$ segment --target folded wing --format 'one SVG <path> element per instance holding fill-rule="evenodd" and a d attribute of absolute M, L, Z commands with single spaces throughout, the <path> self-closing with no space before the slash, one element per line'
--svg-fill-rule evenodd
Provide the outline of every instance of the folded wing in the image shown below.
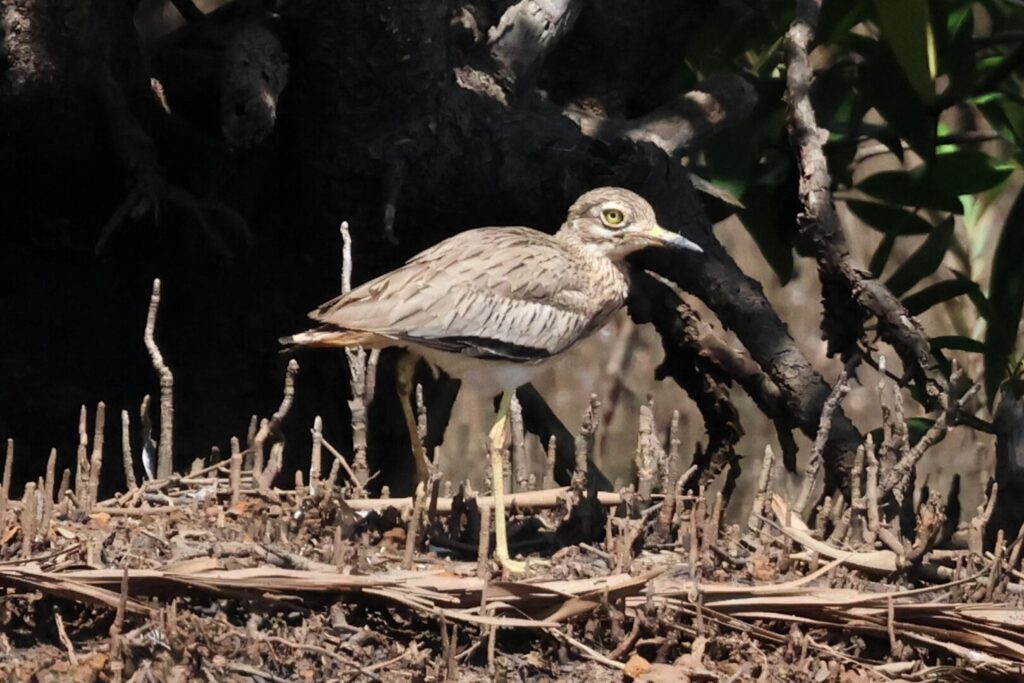
<path fill-rule="evenodd" d="M 587 278 L 562 244 L 551 236 L 525 228 L 484 228 L 461 233 L 417 255 L 401 268 L 369 282 L 311 312 L 311 319 L 341 329 L 362 331 L 428 347 L 480 357 L 533 363 L 560 352 L 594 329 L 597 302 L 587 295 Z"/>

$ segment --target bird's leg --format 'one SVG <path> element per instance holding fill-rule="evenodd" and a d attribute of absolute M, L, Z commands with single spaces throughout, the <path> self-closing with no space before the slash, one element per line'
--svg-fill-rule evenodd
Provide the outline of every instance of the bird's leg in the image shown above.
<path fill-rule="evenodd" d="M 504 449 L 512 392 L 507 391 L 502 394 L 495 422 L 489 433 L 489 441 L 492 470 L 492 479 L 495 507 L 496 541 L 495 556 L 503 568 L 512 573 L 522 573 L 526 571 L 526 564 L 510 559 L 507 540 L 504 498 L 503 471 Z"/>
<path fill-rule="evenodd" d="M 414 394 L 414 376 L 418 359 L 416 355 L 406 352 L 399 361 L 396 370 L 399 397 L 406 423 L 415 467 L 415 484 L 427 482 L 429 474 L 429 465 L 426 458 L 424 445 L 419 436 L 417 417 L 413 408 Z"/>

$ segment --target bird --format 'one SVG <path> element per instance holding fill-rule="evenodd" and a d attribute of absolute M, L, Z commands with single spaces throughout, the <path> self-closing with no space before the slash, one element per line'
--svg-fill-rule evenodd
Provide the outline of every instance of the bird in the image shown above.
<path fill-rule="evenodd" d="M 489 440 L 496 523 L 495 557 L 508 572 L 525 572 L 525 564 L 510 558 L 507 544 L 502 469 L 510 403 L 516 389 L 542 373 L 551 361 L 602 327 L 625 304 L 629 293 L 630 267 L 625 258 L 634 252 L 653 247 L 701 253 L 701 246 L 659 224 L 653 207 L 640 195 L 621 187 L 600 187 L 583 193 L 569 208 L 564 222 L 554 235 L 523 226 L 483 227 L 461 232 L 412 257 L 404 265 L 324 303 L 308 314 L 319 326 L 279 340 L 286 346 L 331 348 L 359 346 L 366 348 L 404 347 L 451 376 L 492 396 L 501 395 Z"/>

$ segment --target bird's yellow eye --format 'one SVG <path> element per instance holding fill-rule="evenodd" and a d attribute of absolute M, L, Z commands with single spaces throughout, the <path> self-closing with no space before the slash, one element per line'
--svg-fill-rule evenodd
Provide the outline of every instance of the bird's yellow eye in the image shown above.
<path fill-rule="evenodd" d="M 609 227 L 618 227 L 624 222 L 625 218 L 623 211 L 612 208 L 602 210 L 602 221 Z"/>

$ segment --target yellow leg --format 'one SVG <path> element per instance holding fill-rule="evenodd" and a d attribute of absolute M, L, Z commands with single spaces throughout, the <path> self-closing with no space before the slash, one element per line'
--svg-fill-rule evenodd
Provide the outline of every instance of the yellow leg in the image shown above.
<path fill-rule="evenodd" d="M 492 478 L 495 506 L 495 521 L 496 539 L 495 556 L 504 569 L 512 573 L 522 573 L 526 571 L 526 564 L 510 559 L 507 540 L 504 495 L 503 458 L 507 424 L 512 392 L 503 392 L 501 399 L 496 420 L 490 431 L 489 438 L 490 454 L 492 469 Z"/>
<path fill-rule="evenodd" d="M 415 354 L 405 353 L 399 361 L 396 369 L 397 379 L 397 387 L 409 436 L 415 468 L 415 484 L 424 483 L 428 480 L 429 466 L 426 458 L 424 446 L 420 439 L 417 424 L 417 416 L 412 406 L 415 399 L 415 390 L 413 380 L 416 366 L 419 359 Z"/>

